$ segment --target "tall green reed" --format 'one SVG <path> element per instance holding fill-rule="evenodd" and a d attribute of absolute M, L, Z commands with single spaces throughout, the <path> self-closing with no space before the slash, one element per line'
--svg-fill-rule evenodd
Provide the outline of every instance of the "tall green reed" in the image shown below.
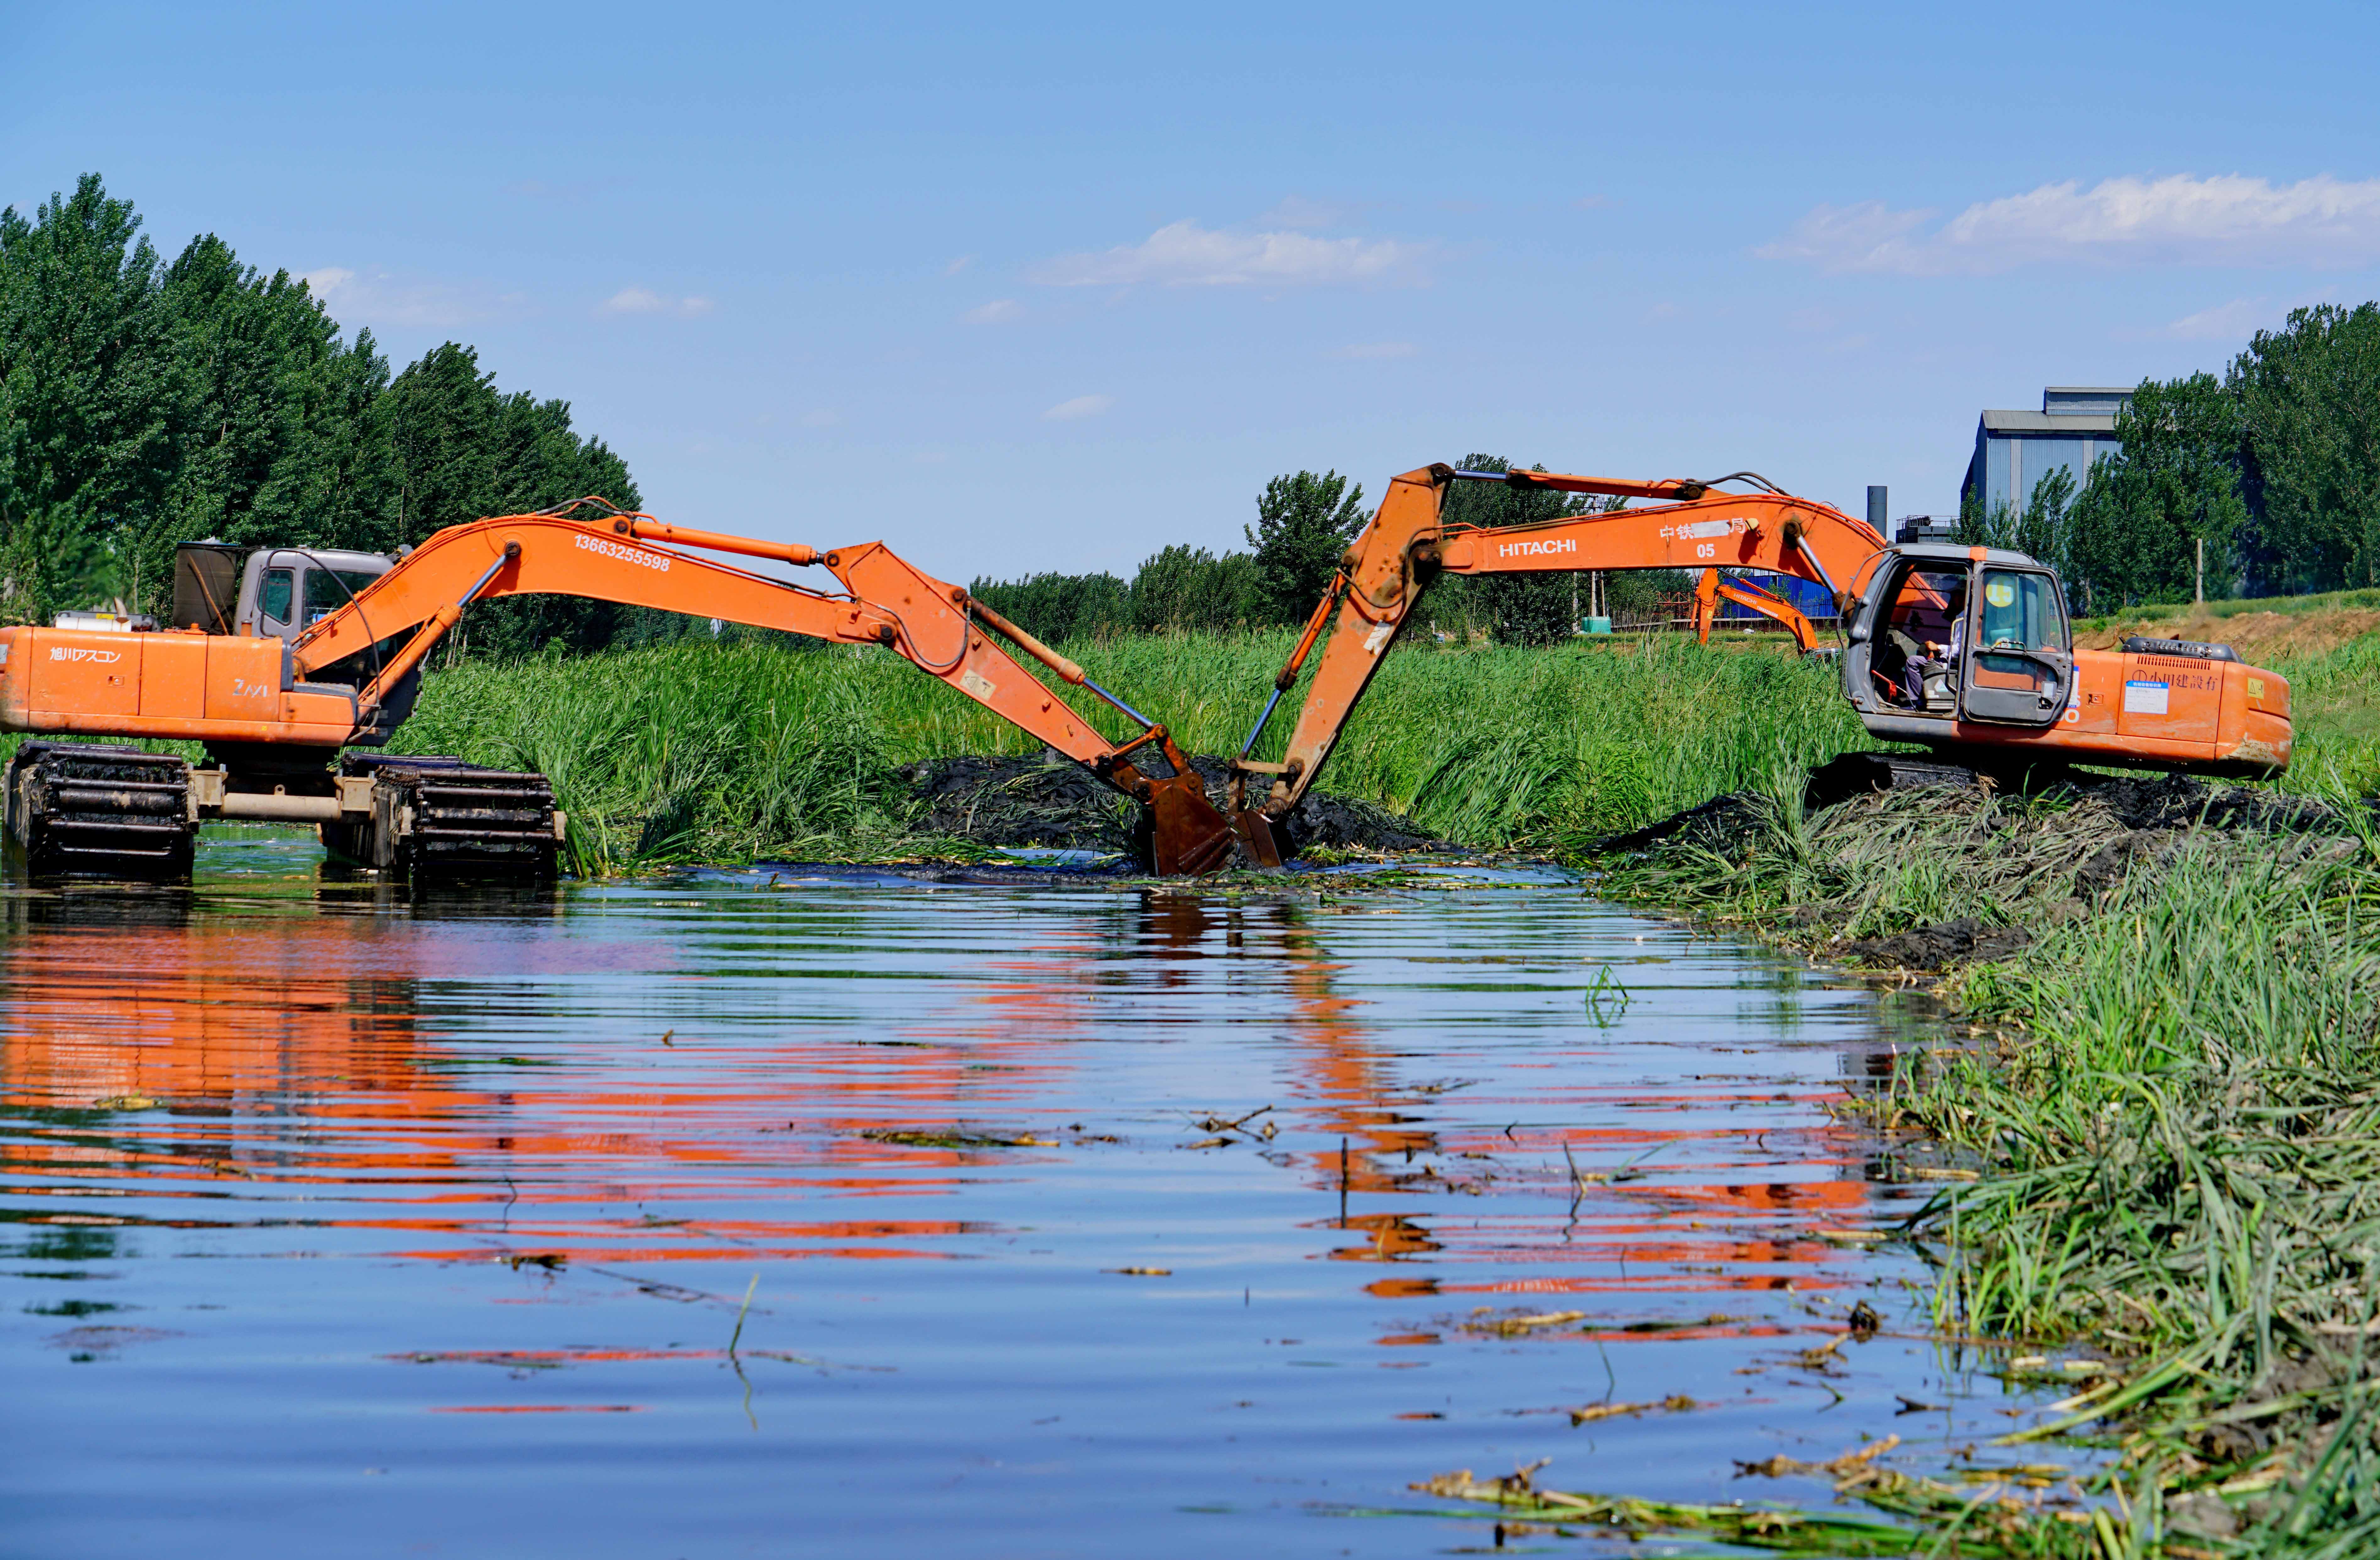
<path fill-rule="evenodd" d="M 398 747 L 544 771 L 574 820 L 574 866 L 596 872 L 650 861 L 804 852 L 839 858 L 898 847 L 907 812 L 893 769 L 929 756 L 1031 753 L 1036 740 L 888 652 L 697 640 L 574 660 L 466 666 L 432 676 Z M 1829 756 L 1859 736 L 1823 670 L 1761 649 L 1719 651 L 1658 638 L 1554 649 L 1402 647 L 1394 652 L 1330 760 L 1321 788 L 1379 802 L 1444 836 L 1476 846 L 1572 852 L 1593 839 Z M 1098 680 L 1167 724 L 1196 752 L 1236 753 L 1293 637 L 1271 634 L 1139 638 L 1067 647 Z M 1111 738 L 1132 734 L 1123 716 L 1078 697 L 1075 701 Z M 1258 756 L 1278 756 L 1295 718 L 1293 699 L 1268 733 Z"/>

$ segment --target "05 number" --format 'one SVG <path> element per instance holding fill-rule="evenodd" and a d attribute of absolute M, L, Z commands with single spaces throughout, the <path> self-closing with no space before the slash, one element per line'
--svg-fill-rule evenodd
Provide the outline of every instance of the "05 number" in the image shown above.
<path fill-rule="evenodd" d="M 1711 559 L 1716 557 L 1716 543 L 1700 543 L 1696 549 L 1696 556 L 1701 559 Z"/>

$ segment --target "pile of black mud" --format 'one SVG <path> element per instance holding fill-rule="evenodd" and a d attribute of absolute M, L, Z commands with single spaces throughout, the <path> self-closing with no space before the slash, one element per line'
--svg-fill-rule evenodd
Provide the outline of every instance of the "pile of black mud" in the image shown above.
<path fill-rule="evenodd" d="M 2350 823 L 2324 801 L 2179 775 L 2108 776 L 2070 772 L 2024 806 L 2003 806 L 1969 771 L 1898 760 L 1888 784 L 1852 785 L 1860 754 L 1813 771 L 1802 832 L 1803 884 L 1775 935 L 1827 958 L 1930 973 L 2009 957 L 2067 920 L 2087 914 L 2140 871 L 2155 871 L 2194 834 L 2337 835 Z M 1688 887 L 1716 873 L 1756 871 L 1781 836 L 1778 802 L 1757 792 L 1724 794 L 1639 830 L 1598 841 L 1592 853 L 1664 869 L 1668 881 Z M 1861 911 L 1874 886 L 1922 858 L 1940 868 L 1976 905 L 2023 906 L 2020 925 L 1989 914 L 1927 921 L 1881 934 L 1852 935 L 1874 925 Z"/>
<path fill-rule="evenodd" d="M 1124 857 L 1123 870 L 1136 870 L 1135 834 L 1140 808 L 1073 760 L 1048 749 L 1025 758 L 956 757 L 922 761 L 899 771 L 919 808 L 911 826 L 918 832 L 994 847 L 1085 850 Z M 1287 838 L 1299 853 L 1322 847 L 1361 856 L 1454 848 L 1415 828 L 1407 819 L 1372 803 L 1310 792 L 1286 820 Z M 1228 810 L 1228 759 L 1198 755 L 1191 761 L 1218 810 Z M 1251 865 L 1235 847 L 1234 868 Z"/>

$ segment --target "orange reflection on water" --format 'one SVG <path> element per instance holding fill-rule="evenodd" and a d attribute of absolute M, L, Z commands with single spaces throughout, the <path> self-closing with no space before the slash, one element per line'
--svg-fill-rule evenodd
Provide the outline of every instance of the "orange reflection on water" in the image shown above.
<path fill-rule="evenodd" d="M 467 923 L 419 925 L 360 915 L 303 914 L 172 918 L 156 924 L 19 922 L 0 968 L 0 1103 L 31 1112 L 99 1112 L 85 1130 L 22 1135 L 0 1146 L 0 1169 L 20 1191 L 82 1194 L 91 1182 L 138 1176 L 144 1196 L 210 1197 L 209 1184 L 310 1182 L 346 1189 L 317 1222 L 345 1227 L 485 1236 L 497 1201 L 508 1249 L 528 1245 L 566 1261 L 943 1258 L 929 1243 L 982 1232 L 974 1220 L 903 1218 L 643 1220 L 555 1216 L 568 1210 L 669 1200 L 698 1176 L 706 1193 L 753 1192 L 791 1211 L 808 1194 L 933 1193 L 932 1180 L 892 1174 L 817 1176 L 818 1161 L 891 1172 L 926 1160 L 958 1166 L 964 1155 L 912 1152 L 858 1138 L 860 1128 L 946 1124 L 955 1101 L 1047 1086 L 1051 1067 L 1014 1066 L 987 1089 L 984 1048 L 941 1045 L 857 1051 L 844 1040 L 798 1036 L 722 1054 L 741 1077 L 727 1087 L 694 1036 L 658 1053 L 687 1078 L 661 1087 L 591 1073 L 568 1057 L 499 1058 L 492 1080 L 480 1044 L 461 1043 L 419 1018 L 425 981 L 609 970 L 667 957 L 666 950 L 520 938 Z M 469 1252 L 431 1246 L 391 1253 L 446 1261 Z M 791 1116 L 826 1141 L 772 1136 Z"/>
<path fill-rule="evenodd" d="M 0 1149 L 0 1170 L 30 1185 L 140 1176 L 159 1195 L 211 1196 L 223 1179 L 318 1182 L 348 1189 L 313 1211 L 324 1224 L 454 1237 L 407 1241 L 397 1254 L 442 1261 L 531 1250 L 578 1262 L 941 1258 L 992 1226 L 963 1218 L 751 1216 L 752 1205 L 791 1213 L 820 1198 L 957 1197 L 990 1164 L 1017 1169 L 1082 1145 L 973 1148 L 880 1142 L 868 1131 L 940 1128 L 986 1116 L 1043 1121 L 1062 1109 L 1078 1047 L 1167 1033 L 1120 1026 L 1111 993 L 1128 993 L 1147 1024 L 1232 1021 L 1293 1074 L 1282 1125 L 1308 1135 L 1293 1164 L 1308 1188 L 1354 1202 L 1330 1227 L 1327 1260 L 1423 1268 L 1365 1284 L 1378 1297 L 1827 1286 L 1845 1257 L 1812 1230 L 1866 1222 L 1872 1205 L 1854 1134 L 1813 1112 L 1786 1164 L 1727 1115 L 1735 1107 L 1810 1106 L 1840 1091 L 1747 1082 L 1640 1091 L 1625 1097 L 1626 1125 L 1492 1127 L 1415 1094 L 1415 1031 L 1386 1030 L 1333 944 L 1364 947 L 1361 911 L 1330 919 L 1295 903 L 1149 893 L 1127 914 L 1038 915 L 1014 945 L 903 996 L 910 1007 L 839 1023 L 623 1042 L 491 1059 L 487 1031 L 451 1032 L 430 1014 L 471 1015 L 448 983 L 473 981 L 471 1001 L 508 1001 L 507 977 L 673 972 L 669 942 L 560 936 L 545 927 L 317 911 L 177 916 L 152 924 L 19 924 L 0 973 L 0 1102 L 27 1111 L 107 1112 L 85 1130 L 22 1135 Z M 1500 1064 L 1536 1115 L 1609 1116 L 1611 1035 L 1580 1034 Z M 1585 1187 L 1567 1223 L 1546 1209 L 1570 1187 L 1565 1164 L 1603 1176 L 1648 1160 L 1658 1183 Z M 675 1220 L 623 1212 L 698 1196 L 738 1200 L 735 1217 Z M 1430 1164 L 1454 1156 L 1524 1167 L 1494 1184 L 1458 1188 Z M 1530 1197 L 1527 1217 L 1486 1219 L 1467 1194 Z M 1497 1280 L 1466 1282 L 1463 1268 L 1500 1267 Z"/>

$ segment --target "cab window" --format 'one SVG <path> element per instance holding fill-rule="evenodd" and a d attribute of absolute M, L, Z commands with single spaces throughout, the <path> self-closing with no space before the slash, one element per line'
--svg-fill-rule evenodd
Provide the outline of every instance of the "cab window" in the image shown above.
<path fill-rule="evenodd" d="M 1985 569 L 1976 648 L 2064 652 L 2068 647 L 2064 615 L 2054 579 L 2047 575 L 1999 569 Z"/>
<path fill-rule="evenodd" d="M 305 589 L 306 622 L 310 625 L 322 616 L 345 605 L 353 595 L 358 595 L 379 577 L 373 574 L 346 570 L 335 571 L 318 567 L 307 570 Z"/>
<path fill-rule="evenodd" d="M 1902 577 L 1888 608 L 1886 628 L 1904 635 L 1917 645 L 1949 640 L 1951 625 L 1950 604 L 1964 583 L 1961 572 L 1912 568 Z"/>
<path fill-rule="evenodd" d="M 273 568 L 263 571 L 259 599 L 259 609 L 261 616 L 274 623 L 285 625 L 291 622 L 294 589 L 294 570 L 287 568 Z"/>

